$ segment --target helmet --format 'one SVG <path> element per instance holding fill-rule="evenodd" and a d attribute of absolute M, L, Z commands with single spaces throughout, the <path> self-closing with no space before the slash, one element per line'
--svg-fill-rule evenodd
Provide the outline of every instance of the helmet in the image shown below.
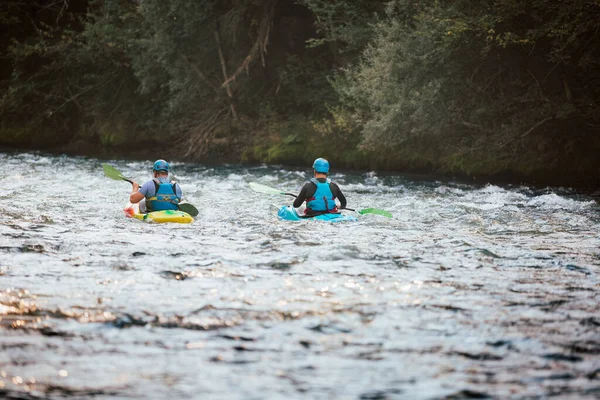
<path fill-rule="evenodd" d="M 329 171 L 329 162 L 326 160 L 322 158 L 318 158 L 314 161 L 313 165 L 313 169 L 317 172 L 322 173 L 328 173 Z"/>
<path fill-rule="evenodd" d="M 169 164 L 164 160 L 160 159 L 156 161 L 153 166 L 153 171 L 162 171 L 169 172 Z"/>

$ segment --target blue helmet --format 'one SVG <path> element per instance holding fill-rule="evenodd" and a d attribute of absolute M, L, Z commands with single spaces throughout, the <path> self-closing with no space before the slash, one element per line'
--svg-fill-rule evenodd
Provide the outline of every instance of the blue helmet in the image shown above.
<path fill-rule="evenodd" d="M 153 166 L 153 171 L 160 171 L 169 172 L 170 165 L 164 160 L 160 159 L 156 161 Z"/>
<path fill-rule="evenodd" d="M 314 161 L 313 165 L 313 169 L 317 172 L 322 173 L 328 173 L 329 171 L 329 162 L 326 160 L 322 158 L 318 158 Z"/>

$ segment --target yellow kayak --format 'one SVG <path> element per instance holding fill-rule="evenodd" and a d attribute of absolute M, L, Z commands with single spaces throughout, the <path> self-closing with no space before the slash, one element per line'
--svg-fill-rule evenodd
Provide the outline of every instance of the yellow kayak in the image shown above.
<path fill-rule="evenodd" d="M 185 212 L 177 210 L 171 210 L 155 211 L 147 213 L 140 213 L 139 204 L 133 204 L 129 203 L 124 209 L 125 216 L 129 218 L 133 218 L 151 223 L 190 223 L 194 222 L 194 218 L 189 214 Z"/>

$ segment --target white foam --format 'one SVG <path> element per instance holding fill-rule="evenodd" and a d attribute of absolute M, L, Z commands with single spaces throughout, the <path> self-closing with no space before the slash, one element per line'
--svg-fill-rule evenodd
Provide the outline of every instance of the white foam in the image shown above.
<path fill-rule="evenodd" d="M 538 196 L 531 199 L 526 205 L 534 207 L 539 207 L 543 209 L 556 209 L 579 210 L 587 208 L 594 204 L 594 201 L 579 201 L 562 197 L 553 193 L 549 194 Z"/>

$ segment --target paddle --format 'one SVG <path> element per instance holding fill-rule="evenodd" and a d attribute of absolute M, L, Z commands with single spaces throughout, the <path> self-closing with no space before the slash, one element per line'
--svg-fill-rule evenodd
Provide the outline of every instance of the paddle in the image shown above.
<path fill-rule="evenodd" d="M 287 195 L 296 198 L 297 196 L 291 193 L 288 193 L 275 188 L 253 182 L 252 181 L 249 185 L 251 189 L 257 192 L 266 194 L 279 195 Z M 367 214 L 371 214 L 380 215 L 389 218 L 393 217 L 391 213 L 387 211 L 381 209 L 373 208 L 369 208 L 358 210 L 353 209 L 349 208 L 342 208 L 350 211 L 357 212 L 362 215 Z"/>
<path fill-rule="evenodd" d="M 115 168 L 107 164 L 102 164 L 102 166 L 106 176 L 112 179 L 117 180 L 123 180 L 128 182 L 132 184 L 135 183 L 131 180 L 126 178 Z"/>
<path fill-rule="evenodd" d="M 181 203 L 177 204 L 180 211 L 187 213 L 193 217 L 196 217 L 199 213 L 199 212 L 195 206 L 189 203 Z"/>
<path fill-rule="evenodd" d="M 295 194 L 289 193 L 284 192 L 278 189 L 267 186 L 253 182 L 252 181 L 249 185 L 251 189 L 257 192 L 267 194 L 278 194 L 291 196 L 295 198 L 297 197 Z"/>
<path fill-rule="evenodd" d="M 107 164 L 102 164 L 102 166 L 106 176 L 112 179 L 117 180 L 123 180 L 128 182 L 132 184 L 135 182 L 125 177 L 115 168 Z M 187 213 L 196 218 L 199 212 L 196 207 L 189 203 L 179 203 L 178 206 L 179 210 Z"/>

